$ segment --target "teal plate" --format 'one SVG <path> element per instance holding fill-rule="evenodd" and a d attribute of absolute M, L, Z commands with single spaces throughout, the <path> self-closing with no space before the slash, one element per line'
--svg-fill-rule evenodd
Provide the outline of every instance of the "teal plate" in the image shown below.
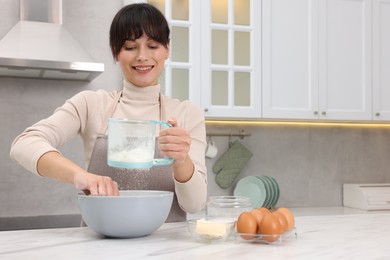
<path fill-rule="evenodd" d="M 255 176 L 264 184 L 266 191 L 266 197 L 265 201 L 263 205 L 263 207 L 269 208 L 272 202 L 272 190 L 271 183 L 263 176 Z"/>
<path fill-rule="evenodd" d="M 270 203 L 268 205 L 269 208 L 271 208 L 275 207 L 276 202 L 277 198 L 277 191 L 273 181 L 269 176 L 265 176 L 264 174 L 263 179 L 265 179 L 267 181 L 270 186 Z"/>
<path fill-rule="evenodd" d="M 253 208 L 258 208 L 262 207 L 265 201 L 266 197 L 266 190 L 264 185 L 257 177 L 253 176 L 248 176 L 243 178 L 237 183 L 237 184 L 234 190 L 234 196 L 243 196 L 248 197 L 251 203 Z"/>
<path fill-rule="evenodd" d="M 273 207 L 275 207 L 279 199 L 280 195 L 280 191 L 279 186 L 276 180 L 276 179 L 271 176 L 267 176 L 270 180 L 274 187 L 276 192 L 275 193 L 275 198 L 276 196 Z"/>

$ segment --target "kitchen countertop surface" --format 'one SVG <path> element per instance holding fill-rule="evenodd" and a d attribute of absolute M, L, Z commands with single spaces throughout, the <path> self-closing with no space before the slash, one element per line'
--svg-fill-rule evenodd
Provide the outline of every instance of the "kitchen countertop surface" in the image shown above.
<path fill-rule="evenodd" d="M 291 238 L 279 244 L 272 245 L 231 241 L 215 244 L 204 244 L 194 241 L 188 231 L 185 222 L 175 223 L 166 223 L 158 230 L 146 237 L 129 239 L 110 239 L 99 236 L 87 227 L 73 228 L 46 229 L 8 231 L 0 232 L 0 259 L 145 259 L 268 259 L 390 259 L 390 211 L 365 211 L 341 207 L 339 208 L 320 208 L 292 209 L 296 216 L 297 238 Z"/>

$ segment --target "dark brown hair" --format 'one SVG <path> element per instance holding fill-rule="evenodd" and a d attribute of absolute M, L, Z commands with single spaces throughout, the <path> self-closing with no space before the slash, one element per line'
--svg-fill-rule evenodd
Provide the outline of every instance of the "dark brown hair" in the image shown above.
<path fill-rule="evenodd" d="M 135 40 L 141 37 L 144 33 L 151 39 L 162 44 L 165 48 L 168 46 L 170 39 L 169 40 L 170 30 L 168 24 L 163 14 L 155 7 L 149 4 L 143 3 L 138 3 L 134 4 L 131 4 L 124 7 L 116 14 L 111 24 L 109 37 L 111 50 L 114 59 L 116 59 L 122 47 L 127 40 Z"/>

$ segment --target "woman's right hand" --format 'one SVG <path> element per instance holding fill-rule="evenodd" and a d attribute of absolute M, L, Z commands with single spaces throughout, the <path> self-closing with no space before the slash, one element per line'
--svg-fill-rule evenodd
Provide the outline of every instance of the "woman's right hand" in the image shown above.
<path fill-rule="evenodd" d="M 84 191 L 87 195 L 104 196 L 119 196 L 118 184 L 109 177 L 97 175 L 86 171 L 76 164 L 56 151 L 50 151 L 41 156 L 37 164 L 37 168 L 38 174 L 66 183 L 72 184 L 77 188 Z"/>
<path fill-rule="evenodd" d="M 77 174 L 75 176 L 74 183 L 75 187 L 83 191 L 86 195 L 103 196 L 118 196 L 119 194 L 118 184 L 109 177 L 105 176 L 96 175 L 88 172 Z"/>

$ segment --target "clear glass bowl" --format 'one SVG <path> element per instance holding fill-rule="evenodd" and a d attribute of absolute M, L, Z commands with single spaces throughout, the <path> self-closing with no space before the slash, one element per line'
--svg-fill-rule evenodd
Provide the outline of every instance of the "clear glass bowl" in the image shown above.
<path fill-rule="evenodd" d="M 215 218 L 222 219 L 230 219 L 237 220 L 238 216 L 243 212 L 252 210 L 252 206 L 250 201 L 248 197 L 240 196 L 212 196 L 208 198 L 206 206 L 206 215 L 207 219 L 211 219 Z"/>
<path fill-rule="evenodd" d="M 199 242 L 206 243 L 215 243 L 222 242 L 226 241 L 231 238 L 234 238 L 235 226 L 236 221 L 228 219 L 214 219 L 210 220 L 202 219 L 192 219 L 187 221 L 187 226 L 190 233 L 193 238 Z"/>

